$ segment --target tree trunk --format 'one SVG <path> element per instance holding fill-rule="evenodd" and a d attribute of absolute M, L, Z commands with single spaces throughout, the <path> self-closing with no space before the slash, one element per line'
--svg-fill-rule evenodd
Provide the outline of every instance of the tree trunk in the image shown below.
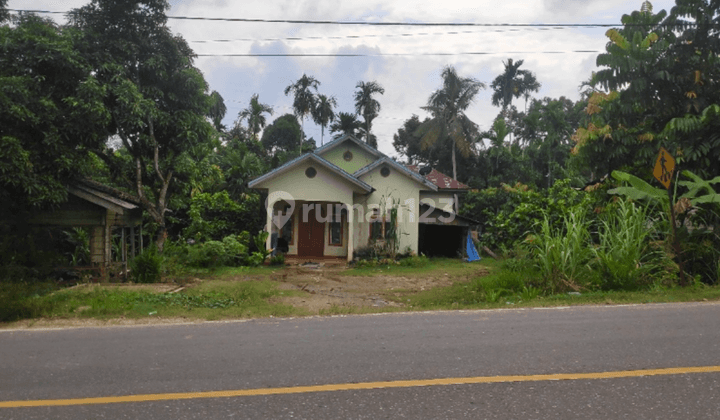
<path fill-rule="evenodd" d="M 301 133 L 299 149 L 299 156 L 302 155 L 302 146 L 304 134 L 304 116 L 302 116 L 301 119 Z"/>
<path fill-rule="evenodd" d="M 157 233 L 156 232 L 156 237 L 155 242 L 158 252 L 162 253 L 164 248 L 164 244 L 167 238 L 167 229 L 163 220 L 163 224 L 159 225 Z"/>
<path fill-rule="evenodd" d="M 456 159 L 455 144 L 453 140 L 452 145 L 452 157 L 453 173 L 453 177 L 456 181 L 457 180 L 457 176 Z M 454 204 L 455 213 L 457 214 L 459 210 L 458 198 L 458 194 L 454 194 L 453 204 Z"/>

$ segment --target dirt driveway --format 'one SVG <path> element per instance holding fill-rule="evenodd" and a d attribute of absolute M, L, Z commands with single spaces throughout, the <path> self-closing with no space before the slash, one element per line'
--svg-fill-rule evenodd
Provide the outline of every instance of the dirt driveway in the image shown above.
<path fill-rule="evenodd" d="M 470 274 L 460 275 L 435 271 L 422 275 L 403 276 L 395 274 L 384 275 L 381 268 L 377 268 L 377 274 L 369 276 L 353 276 L 345 266 L 332 266 L 312 265 L 310 266 L 292 266 L 279 269 L 270 276 L 271 280 L 278 282 L 278 287 L 282 290 L 292 290 L 306 292 L 301 296 L 276 298 L 274 302 L 287 304 L 304 309 L 316 314 L 325 309 L 333 308 L 336 313 L 339 308 L 348 308 L 348 312 L 352 312 L 352 307 L 402 307 L 405 295 L 438 287 L 451 285 L 455 282 L 487 274 L 487 269 L 479 266 Z"/>

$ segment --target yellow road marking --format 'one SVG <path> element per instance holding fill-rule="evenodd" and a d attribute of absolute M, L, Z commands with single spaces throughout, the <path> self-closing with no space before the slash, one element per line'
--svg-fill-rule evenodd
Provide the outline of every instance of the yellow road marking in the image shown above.
<path fill-rule="evenodd" d="M 360 390 L 451 385 L 497 383 L 603 379 L 686 374 L 697 373 L 715 373 L 720 372 L 720 366 L 706 366 L 702 367 L 687 367 L 641 370 L 586 373 L 498 376 L 447 378 L 420 380 L 409 380 L 335 384 L 257 389 L 181 393 L 150 394 L 107 397 L 47 400 L 9 401 L 0 401 L 0 408 L 39 407 L 123 403 L 191 399 L 255 396 L 325 392 L 351 390 Z"/>

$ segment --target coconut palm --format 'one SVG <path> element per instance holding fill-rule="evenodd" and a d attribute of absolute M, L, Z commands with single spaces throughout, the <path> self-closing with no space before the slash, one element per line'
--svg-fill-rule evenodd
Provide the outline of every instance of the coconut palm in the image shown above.
<path fill-rule="evenodd" d="M 319 95 L 317 97 L 316 105 L 312 112 L 313 121 L 321 126 L 321 146 L 324 142 L 324 129 L 330 122 L 334 121 L 336 116 L 333 110 L 333 108 L 337 106 L 336 98 L 333 96 Z"/>
<path fill-rule="evenodd" d="M 373 94 L 384 94 L 384 88 L 375 81 L 367 82 L 368 83 L 360 81 L 356 86 L 356 90 L 354 98 L 355 102 L 355 110 L 358 115 L 362 115 L 365 121 L 365 126 L 366 142 L 374 147 L 377 147 L 376 141 L 372 144 L 371 128 L 372 120 L 376 118 L 381 108 L 380 104 L 377 100 L 373 98 Z"/>
<path fill-rule="evenodd" d="M 339 112 L 335 121 L 330 127 L 330 132 L 335 133 L 334 139 L 337 139 L 345 135 L 352 135 L 359 138 L 363 135 L 363 125 L 362 121 L 358 120 L 357 115 L 351 113 Z"/>
<path fill-rule="evenodd" d="M 294 83 L 286 87 L 284 91 L 286 96 L 292 93 L 294 97 L 293 104 L 294 114 L 301 119 L 301 128 L 304 136 L 304 120 L 306 116 L 310 114 L 315 107 L 316 97 L 312 90 L 316 92 L 320 83 L 318 80 L 311 76 L 304 75 Z M 302 150 L 302 139 L 301 137 L 300 146 L 300 150 Z"/>
<path fill-rule="evenodd" d="M 530 91 L 537 92 L 540 86 L 533 73 L 527 70 L 518 70 L 525 60 L 519 60 L 516 62 L 511 58 L 503 62 L 505 69 L 503 73 L 495 78 L 491 85 L 494 92 L 492 96 L 492 104 L 495 106 L 500 106 L 504 109 L 510 106 L 513 98 L 518 98 L 527 94 L 526 103 Z"/>
<path fill-rule="evenodd" d="M 240 122 L 246 119 L 248 126 L 248 130 L 256 141 L 258 138 L 258 133 L 266 126 L 267 121 L 264 115 L 267 113 L 273 116 L 273 108 L 270 106 L 259 102 L 259 96 L 257 93 L 251 96 L 249 107 L 239 112 L 238 117 Z"/>
<path fill-rule="evenodd" d="M 421 138 L 421 148 L 426 149 L 439 141 L 449 138 L 452 143 L 452 157 L 453 177 L 457 179 L 456 148 L 465 156 L 469 156 L 472 152 L 471 140 L 477 133 L 477 125 L 465 115 L 465 111 L 472 103 L 478 92 L 486 87 L 484 83 L 470 77 L 459 77 L 455 69 L 451 66 L 447 66 L 442 70 L 443 84 L 442 88 L 431 95 L 426 106 L 421 108 L 431 113 L 431 118 L 420 125 L 416 132 Z"/>

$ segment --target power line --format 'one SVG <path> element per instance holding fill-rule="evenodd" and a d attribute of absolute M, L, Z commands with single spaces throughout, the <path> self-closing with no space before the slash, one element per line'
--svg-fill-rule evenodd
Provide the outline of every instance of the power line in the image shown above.
<path fill-rule="evenodd" d="M 524 54 L 551 54 L 555 55 L 560 54 L 583 53 L 591 54 L 600 53 L 598 50 L 573 50 L 569 51 L 513 51 L 497 52 L 487 51 L 448 53 L 376 53 L 372 54 L 350 53 L 237 53 L 215 54 L 196 54 L 197 57 L 236 57 L 240 58 L 245 57 L 352 57 L 405 57 L 428 56 L 442 56 L 495 55 Z"/>
<path fill-rule="evenodd" d="M 316 40 L 331 40 L 352 39 L 388 37 L 386 38 L 399 37 L 428 36 L 461 35 L 476 34 L 484 34 L 494 32 L 518 32 L 528 30 L 563 30 L 566 28 L 522 28 L 520 29 L 500 29 L 489 31 L 460 31 L 438 32 L 400 33 L 402 34 L 376 34 L 356 35 L 334 36 L 316 36 L 296 37 L 274 38 L 244 38 L 226 39 L 204 40 L 193 40 L 187 42 L 196 43 L 210 43 L 215 42 L 219 43 L 238 42 L 254 42 L 277 41 L 293 41 Z"/>
<path fill-rule="evenodd" d="M 354 21 L 310 20 L 273 19 L 251 18 L 204 17 L 198 16 L 167 16 L 168 19 L 177 20 L 238 22 L 249 23 L 281 23 L 292 24 L 337 25 L 370 26 L 396 26 L 429 27 L 447 26 L 454 27 L 510 27 L 533 28 L 594 28 L 617 27 L 624 25 L 621 23 L 488 23 L 466 22 L 378 22 Z M 70 12 L 64 11 L 54 11 L 23 9 L 6 9 L 12 12 L 29 13 L 56 14 L 67 14 Z M 695 25 L 686 21 L 685 25 L 689 24 Z M 638 24 L 638 26 L 647 26 L 642 24 Z M 633 26 L 631 25 L 625 24 L 625 26 Z"/>

